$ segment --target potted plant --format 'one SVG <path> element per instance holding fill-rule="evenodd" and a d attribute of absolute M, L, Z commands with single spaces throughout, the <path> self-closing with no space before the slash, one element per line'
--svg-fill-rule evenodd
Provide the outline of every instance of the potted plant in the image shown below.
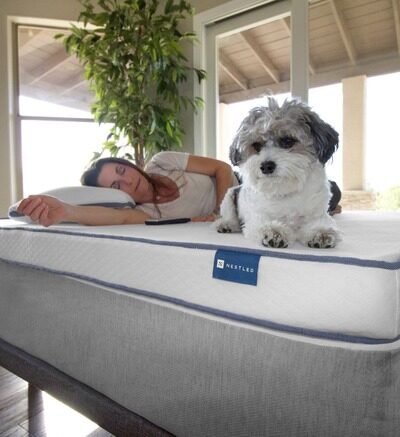
<path fill-rule="evenodd" d="M 68 53 L 75 54 L 85 70 L 85 76 L 95 94 L 95 100 L 91 108 L 95 120 L 101 123 L 112 123 L 112 128 L 102 148 L 114 155 L 121 154 L 121 150 L 125 151 L 124 156 L 135 160 L 137 164 L 142 166 L 155 152 L 182 147 L 183 130 L 179 117 L 180 111 L 188 109 L 198 111 L 204 102 L 198 97 L 189 97 L 182 94 L 181 85 L 194 73 L 201 82 L 206 76 L 205 71 L 191 67 L 183 53 L 183 42 L 195 42 L 195 34 L 191 32 L 180 32 L 179 22 L 194 12 L 186 0 L 167 0 L 161 12 L 160 0 L 79 0 L 83 7 L 78 20 L 83 23 L 83 27 L 72 25 L 68 35 L 60 34 L 55 38 L 63 38 L 63 43 Z M 121 141 L 128 143 L 121 146 Z"/>

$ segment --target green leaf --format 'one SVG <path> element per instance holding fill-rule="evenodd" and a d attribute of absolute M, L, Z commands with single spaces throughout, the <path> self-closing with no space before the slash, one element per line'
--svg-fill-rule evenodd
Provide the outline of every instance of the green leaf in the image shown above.
<path fill-rule="evenodd" d="M 165 3 L 164 13 L 166 14 L 170 14 L 172 12 L 173 0 L 167 0 L 166 5 Z"/>
<path fill-rule="evenodd" d="M 80 0 L 83 7 L 80 17 L 81 23 L 95 25 L 90 27 L 70 26 L 71 35 L 60 37 L 67 52 L 76 54 L 79 61 L 84 67 L 85 75 L 95 93 L 95 101 L 92 107 L 92 113 L 98 123 L 112 123 L 112 127 L 102 148 L 113 154 L 128 153 L 126 147 L 132 151 L 130 155 L 142 162 L 158 151 L 182 147 L 183 131 L 180 120 L 180 110 L 196 111 L 202 107 L 203 101 L 199 98 L 182 95 L 181 85 L 194 75 L 200 83 L 206 76 L 205 71 L 192 68 L 188 63 L 181 44 L 185 41 L 191 45 L 197 36 L 192 32 L 181 32 L 179 28 L 180 21 L 193 12 L 189 2 L 182 0 L 166 0 L 162 2 L 158 0 Z M 160 3 L 165 3 L 163 13 L 159 9 Z M 124 137 L 129 145 L 120 143 Z"/>
<path fill-rule="evenodd" d="M 171 137 L 173 137 L 174 136 L 171 124 L 168 121 L 165 125 L 167 134 Z"/>

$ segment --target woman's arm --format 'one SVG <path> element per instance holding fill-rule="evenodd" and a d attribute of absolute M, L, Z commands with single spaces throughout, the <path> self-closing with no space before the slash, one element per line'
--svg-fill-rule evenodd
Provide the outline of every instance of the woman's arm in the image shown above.
<path fill-rule="evenodd" d="M 18 212 L 30 217 L 33 221 L 37 222 L 46 227 L 52 225 L 62 222 L 72 222 L 87 225 L 106 225 L 129 224 L 142 224 L 150 216 L 142 211 L 134 209 L 116 209 L 98 206 L 76 206 L 65 203 L 53 197 L 44 195 L 34 195 L 27 198 L 23 199 L 17 209 Z"/>
<path fill-rule="evenodd" d="M 235 178 L 232 168 L 230 165 L 222 161 L 210 158 L 191 155 L 189 155 L 186 171 L 196 173 L 204 174 L 215 178 L 216 182 L 216 199 L 215 212 L 219 212 L 219 207 L 224 197 L 227 190 L 233 185 Z"/>

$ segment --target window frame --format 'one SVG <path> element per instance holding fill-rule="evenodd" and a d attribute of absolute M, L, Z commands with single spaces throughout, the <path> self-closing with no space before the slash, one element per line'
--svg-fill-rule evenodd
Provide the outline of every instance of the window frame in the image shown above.
<path fill-rule="evenodd" d="M 12 64 L 12 102 L 14 116 L 15 114 L 12 133 L 13 139 L 12 143 L 13 147 L 11 157 L 14 161 L 12 166 L 14 170 L 12 181 L 11 183 L 13 200 L 22 198 L 24 189 L 23 182 L 23 178 L 22 135 L 22 123 L 27 120 L 32 121 L 41 121 L 72 122 L 95 123 L 94 117 L 73 117 L 21 115 L 19 102 L 20 92 L 19 58 L 18 41 L 18 26 L 28 26 L 46 29 L 60 29 L 60 31 L 65 31 L 71 26 L 71 22 L 67 22 L 63 20 L 31 19 L 26 19 L 19 17 L 13 17 L 11 24 L 11 30 Z M 78 22 L 72 24 L 79 26 Z"/>
<path fill-rule="evenodd" d="M 195 80 L 194 87 L 194 95 L 201 97 L 205 103 L 204 109 L 194 116 L 194 154 L 216 157 L 218 140 L 218 88 L 217 67 L 218 61 L 217 38 L 221 37 L 238 30 L 253 27 L 254 23 L 272 21 L 280 16 L 291 15 L 292 25 L 291 52 L 291 77 L 290 86 L 292 96 L 300 97 L 303 101 L 307 102 L 309 85 L 308 80 L 309 75 L 308 68 L 308 18 L 309 0 L 280 0 L 233 0 L 195 15 L 193 21 L 193 27 L 199 42 L 194 46 L 193 55 L 194 65 L 207 71 L 207 80 L 199 84 Z M 261 11 L 264 17 L 260 20 L 260 6 L 264 6 Z"/>

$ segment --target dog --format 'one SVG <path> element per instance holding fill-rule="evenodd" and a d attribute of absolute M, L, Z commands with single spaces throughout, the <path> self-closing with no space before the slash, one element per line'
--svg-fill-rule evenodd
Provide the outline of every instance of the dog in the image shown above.
<path fill-rule="evenodd" d="M 220 217 L 214 224 L 218 232 L 243 232 L 245 237 L 271 248 L 285 248 L 292 245 L 297 241 L 312 248 L 333 248 L 342 239 L 333 219 L 328 213 L 328 206 L 331 195 L 329 182 L 326 176 L 324 166 L 338 148 L 339 135 L 330 125 L 326 123 L 304 103 L 294 100 L 287 100 L 280 106 L 274 98 L 268 98 L 268 106 L 253 108 L 242 122 L 231 145 L 229 154 L 232 164 L 239 166 L 242 182 L 241 186 L 229 188 L 221 204 Z"/>

